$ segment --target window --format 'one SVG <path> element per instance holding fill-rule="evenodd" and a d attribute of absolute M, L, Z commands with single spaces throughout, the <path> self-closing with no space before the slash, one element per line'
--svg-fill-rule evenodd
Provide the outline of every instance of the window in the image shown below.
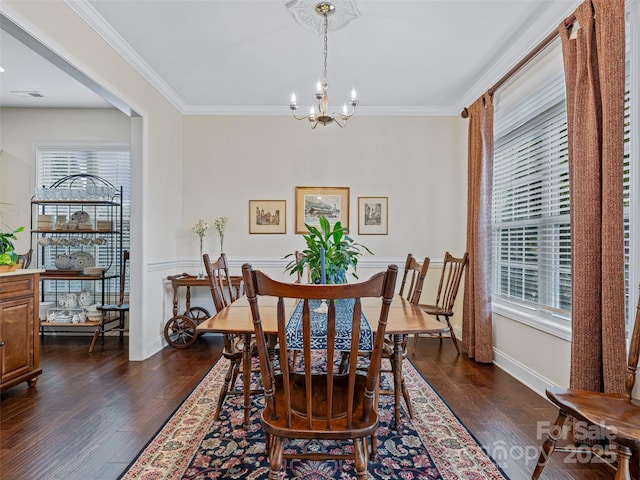
<path fill-rule="evenodd" d="M 495 94 L 493 216 L 492 230 L 493 264 L 493 294 L 496 311 L 570 339 L 571 295 L 571 240 L 569 220 L 569 186 L 565 91 L 560 40 L 556 40 Z M 631 55 L 629 37 L 627 33 L 627 87 L 625 93 L 625 146 L 624 167 L 625 289 L 627 293 L 627 320 L 628 316 L 631 272 L 632 216 L 631 159 L 631 100 L 629 59 Z"/>
<path fill-rule="evenodd" d="M 493 215 L 493 295 L 557 319 L 568 321 L 571 307 L 571 242 L 569 220 L 569 188 L 568 153 L 564 80 L 560 43 L 556 41 L 551 45 L 495 95 Z"/>
<path fill-rule="evenodd" d="M 129 147 L 96 147 L 70 148 L 58 147 L 52 148 L 39 146 L 36 150 L 36 185 L 49 187 L 58 180 L 68 175 L 80 174 L 84 173 L 102 177 L 116 187 L 122 186 L 123 192 L 122 204 L 123 222 L 122 228 L 123 234 L 123 249 L 130 250 L 130 154 Z M 96 258 L 96 263 L 100 265 L 108 264 L 107 259 Z M 56 282 L 46 282 L 47 286 L 51 287 Z M 47 259 L 48 264 L 53 264 L 54 259 Z M 80 285 L 70 285 L 69 287 L 78 289 Z M 109 290 L 119 291 L 115 285 Z M 114 282 L 120 281 L 117 278 Z"/>

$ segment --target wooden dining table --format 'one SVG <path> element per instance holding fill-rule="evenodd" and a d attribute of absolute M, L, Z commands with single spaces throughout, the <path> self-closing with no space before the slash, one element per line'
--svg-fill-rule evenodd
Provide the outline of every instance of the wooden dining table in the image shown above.
<path fill-rule="evenodd" d="M 394 393 L 395 397 L 394 426 L 399 425 L 402 385 L 403 341 L 406 335 L 421 333 L 438 333 L 446 331 L 448 327 L 399 295 L 395 295 L 388 316 L 386 334 L 392 335 L 394 343 Z M 251 374 L 251 337 L 254 333 L 252 313 L 246 297 L 242 297 L 197 326 L 198 333 L 238 334 L 244 336 L 243 367 L 243 378 L 248 379 Z M 258 301 L 264 334 L 278 334 L 276 308 L 277 298 L 261 296 Z M 376 322 L 379 317 L 382 298 L 362 298 L 362 309 L 367 320 Z M 250 392 L 249 382 L 244 382 L 243 394 L 244 422 L 245 427 L 249 425 L 250 403 Z M 297 299 L 285 299 L 285 308 L 290 316 L 297 302 Z M 374 332 L 377 325 L 371 325 Z"/>

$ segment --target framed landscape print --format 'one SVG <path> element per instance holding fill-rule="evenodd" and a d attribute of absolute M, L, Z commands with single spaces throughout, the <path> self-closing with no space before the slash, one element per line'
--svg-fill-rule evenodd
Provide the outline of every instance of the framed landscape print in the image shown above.
<path fill-rule="evenodd" d="M 363 235 L 384 235 L 388 234 L 388 197 L 358 197 L 358 234 Z"/>
<path fill-rule="evenodd" d="M 249 234 L 286 234 L 286 200 L 249 200 Z"/>
<path fill-rule="evenodd" d="M 339 220 L 344 228 L 349 228 L 349 187 L 295 187 L 295 216 L 296 220 L 295 233 L 300 234 L 309 233 L 304 223 L 314 226 L 319 226 L 319 216 L 325 216 L 332 226 Z"/>

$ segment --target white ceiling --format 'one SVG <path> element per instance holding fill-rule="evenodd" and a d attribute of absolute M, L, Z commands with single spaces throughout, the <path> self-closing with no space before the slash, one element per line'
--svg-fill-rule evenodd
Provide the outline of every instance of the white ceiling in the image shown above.
<path fill-rule="evenodd" d="M 187 114 L 290 114 L 288 106 L 291 90 L 296 92 L 301 109 L 311 104 L 316 83 L 322 73 L 322 37 L 297 23 L 283 0 L 67 0 L 68 5 L 96 30 L 181 111 Z M 580 0 L 361 0 L 355 2 L 360 15 L 343 28 L 329 32 L 328 74 L 330 103 L 337 108 L 346 100 L 353 86 L 357 89 L 360 101 L 359 112 L 366 114 L 457 114 L 514 65 L 574 10 Z M 105 101 L 2 31 L 0 35 L 0 64 L 6 71 L 0 74 L 0 104 L 4 106 L 105 106 Z M 18 97 L 10 91 L 40 91 L 44 98 Z M 335 0 L 337 15 L 344 0 Z M 314 8 L 315 0 L 300 0 Z"/>

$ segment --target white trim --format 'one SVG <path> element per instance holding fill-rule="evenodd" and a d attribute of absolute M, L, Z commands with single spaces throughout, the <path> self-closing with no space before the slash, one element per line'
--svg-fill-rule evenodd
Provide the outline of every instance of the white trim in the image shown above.
<path fill-rule="evenodd" d="M 493 313 L 498 314 L 512 320 L 560 338 L 564 340 L 571 341 L 571 329 L 569 321 L 544 314 L 538 309 L 532 307 L 530 309 L 522 305 L 516 304 L 499 299 L 494 298 L 492 302 L 492 309 Z"/>
<path fill-rule="evenodd" d="M 193 271 L 198 269 L 200 265 L 200 260 L 196 257 L 165 257 L 148 259 L 146 271 L 177 270 L 189 269 Z M 249 258 L 245 257 L 233 257 L 228 259 L 229 267 L 234 270 L 241 268 L 244 263 L 250 263 L 256 268 L 281 268 L 284 272 L 284 267 L 289 263 L 289 259 L 285 259 L 278 257 Z M 384 269 L 390 264 L 396 264 L 402 271 L 407 257 L 400 258 L 366 257 L 358 260 L 358 267 L 361 269 Z M 434 268 L 442 268 L 443 264 L 443 259 L 430 260 L 430 266 Z"/>
<path fill-rule="evenodd" d="M 493 364 L 510 375 L 541 396 L 546 398 L 545 390 L 550 386 L 557 386 L 554 382 L 540 375 L 535 371 L 515 359 L 495 348 L 493 349 L 494 357 Z"/>
<path fill-rule="evenodd" d="M 632 127 L 630 143 L 630 200 L 630 256 L 629 279 L 629 328 L 633 324 L 635 308 L 639 300 L 639 292 L 637 287 L 640 283 L 640 269 L 638 262 L 640 256 L 640 127 L 640 4 L 638 0 L 627 0 L 627 5 L 630 21 L 630 43 L 631 47 L 630 70 L 630 119 Z"/>
<path fill-rule="evenodd" d="M 284 105 L 280 106 L 233 106 L 211 105 L 189 105 L 183 104 L 180 107 L 176 106 L 185 115 L 226 115 L 230 116 L 241 115 L 250 116 L 254 115 L 271 116 L 291 116 L 291 112 L 288 106 Z M 360 106 L 357 111 L 357 116 L 458 116 L 460 113 L 460 108 L 456 106 L 434 107 L 425 107 L 397 106 L 393 107 L 383 106 Z"/>

